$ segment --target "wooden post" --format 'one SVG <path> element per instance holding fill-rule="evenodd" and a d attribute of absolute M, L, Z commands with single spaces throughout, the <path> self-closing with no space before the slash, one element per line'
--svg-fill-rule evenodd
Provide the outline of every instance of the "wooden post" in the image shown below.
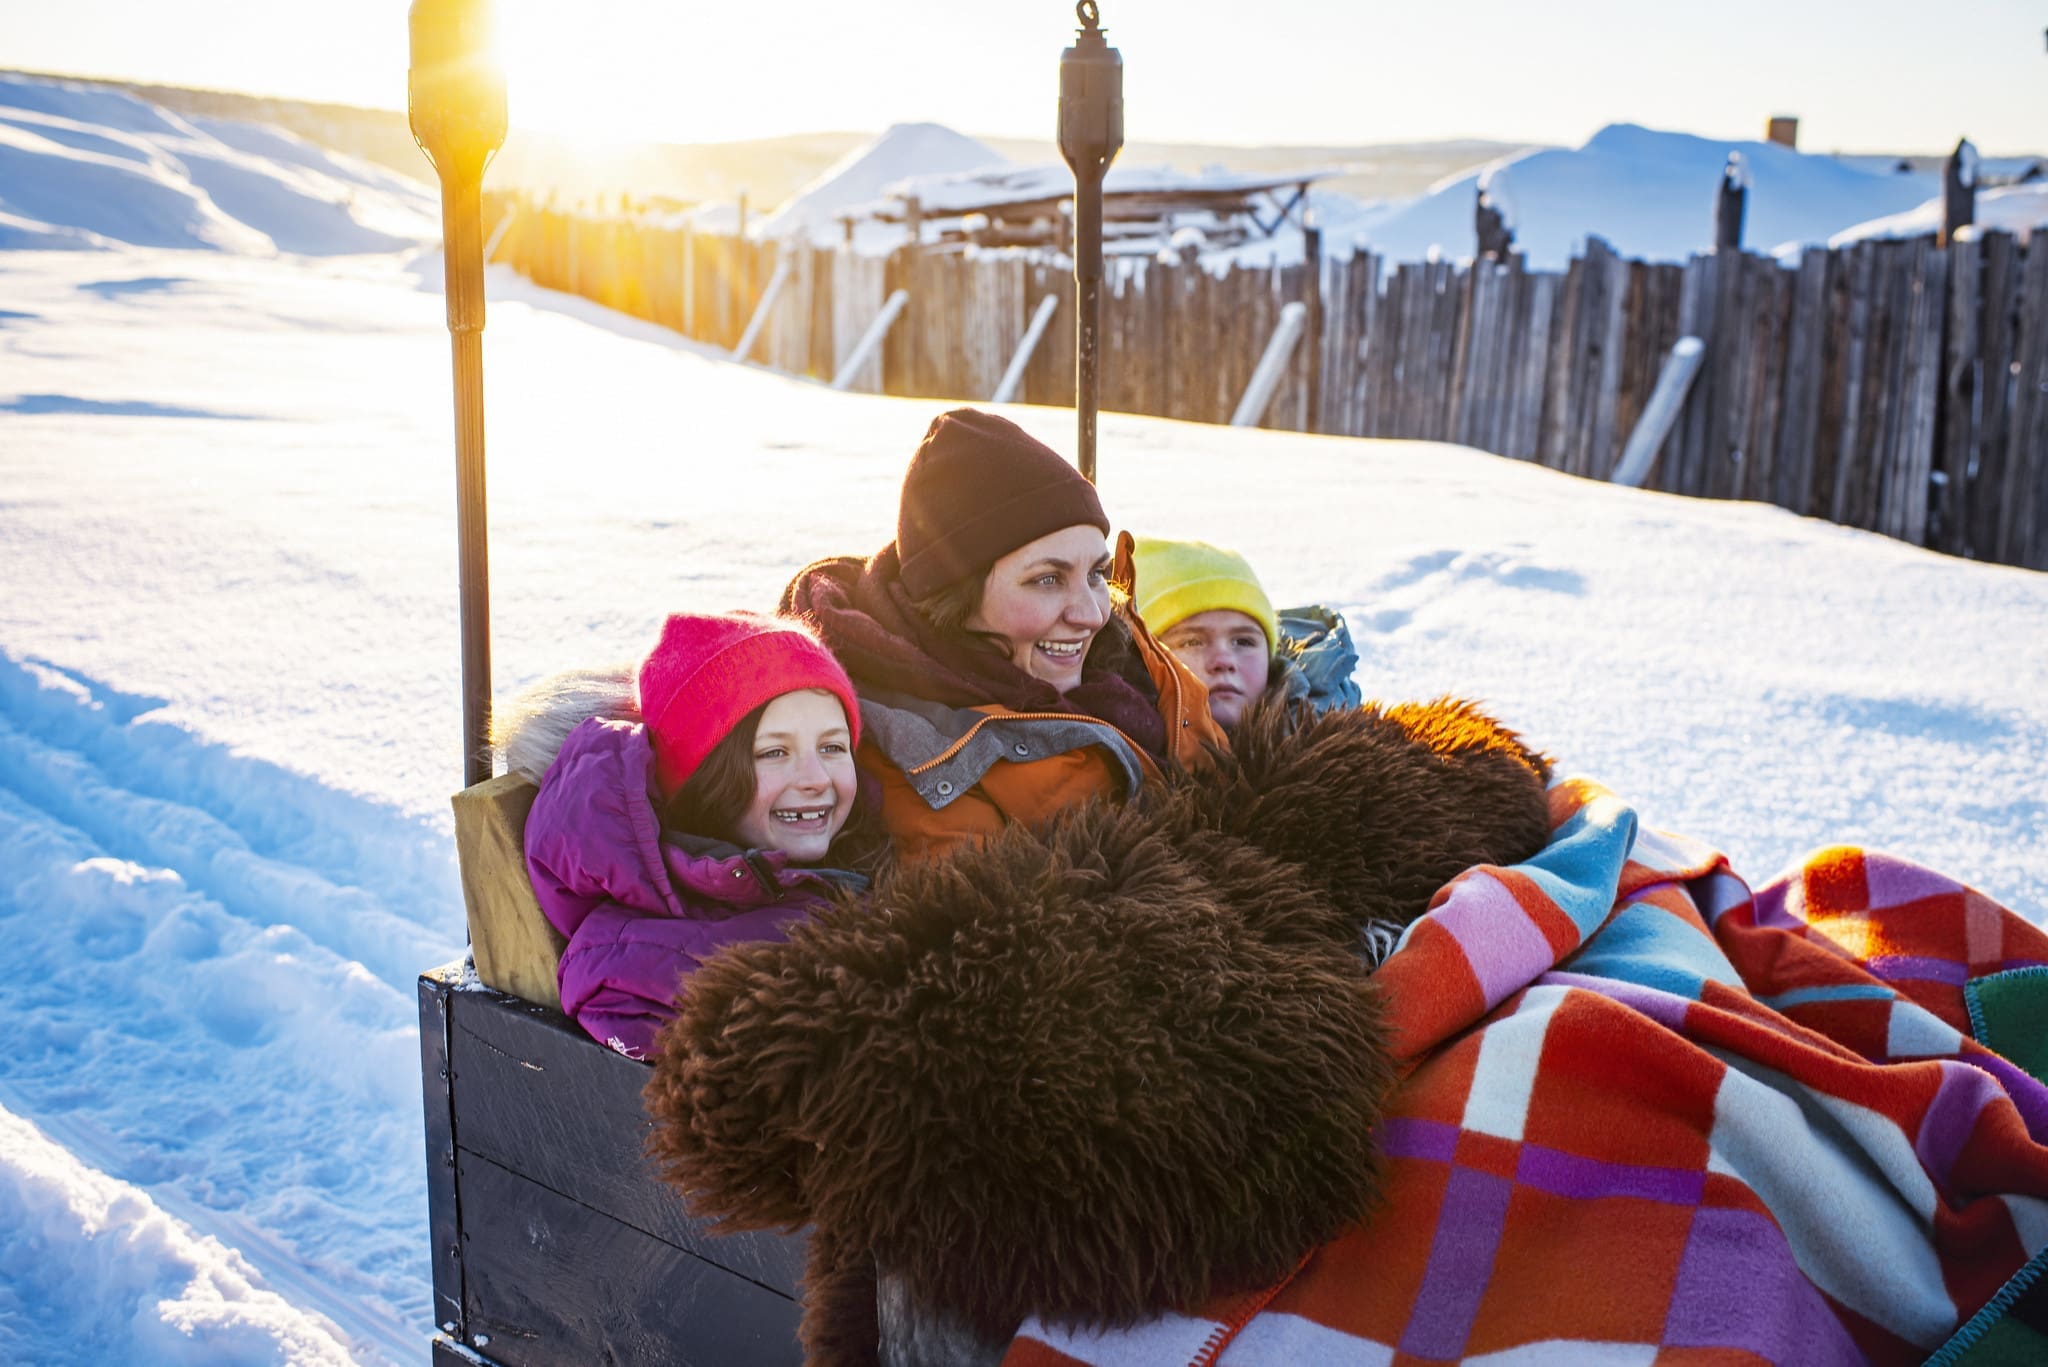
<path fill-rule="evenodd" d="M 1513 245 L 1513 231 L 1504 212 L 1496 203 L 1487 186 L 1481 185 L 1476 192 L 1475 207 L 1475 233 L 1477 241 L 1477 254 L 1480 259 L 1505 260 Z"/>
<path fill-rule="evenodd" d="M 1704 355 L 1704 344 L 1698 337 L 1683 336 L 1675 344 L 1661 370 L 1653 392 L 1627 442 L 1623 454 L 1610 478 L 1611 483 L 1640 488 L 1673 425 Z"/>
<path fill-rule="evenodd" d="M 1322 431 L 1322 401 L 1324 350 L 1323 339 L 1325 321 L 1322 278 L 1322 233 L 1311 215 L 1304 226 L 1304 270 L 1303 291 L 1307 312 L 1305 321 L 1306 347 L 1306 401 L 1305 430 L 1312 433 Z"/>
<path fill-rule="evenodd" d="M 748 202 L 746 189 L 741 189 L 737 197 L 737 219 L 736 236 L 743 240 L 747 236 L 748 214 Z"/>
<path fill-rule="evenodd" d="M 908 290 L 897 288 L 893 292 L 861 338 L 840 366 L 830 386 L 836 391 L 846 390 L 859 370 L 880 347 L 896 319 L 902 312 L 909 300 Z"/>
<path fill-rule="evenodd" d="M 686 225 L 682 235 L 682 331 L 686 336 L 697 337 L 696 278 L 695 245 L 697 234 L 694 228 Z"/>
<path fill-rule="evenodd" d="M 990 401 L 1000 403 L 1013 401 L 1021 386 L 1026 368 L 1058 304 L 1058 295 L 1047 293 L 1039 304 Z"/>
<path fill-rule="evenodd" d="M 1745 161 L 1739 151 L 1731 151 L 1724 166 L 1715 202 L 1714 237 L 1716 251 L 1740 251 L 1749 182 L 1749 177 Z"/>
<path fill-rule="evenodd" d="M 1943 220 L 1938 245 L 1946 247 L 1952 244 L 1957 229 L 1973 224 L 1978 163 L 1978 154 L 1968 139 L 1961 139 L 1945 164 L 1943 180 Z"/>
<path fill-rule="evenodd" d="M 1302 332 L 1307 308 L 1301 302 L 1290 302 L 1282 308 L 1279 321 L 1229 424 L 1237 427 L 1256 426 L 1262 418 Z"/>
<path fill-rule="evenodd" d="M 921 246 L 922 226 L 922 212 L 921 199 L 915 195 L 904 198 L 904 209 L 908 243 L 913 247 Z"/>
<path fill-rule="evenodd" d="M 777 262 L 768 285 L 731 356 L 734 361 L 745 361 L 752 350 L 790 276 L 792 265 L 791 254 L 778 251 Z"/>

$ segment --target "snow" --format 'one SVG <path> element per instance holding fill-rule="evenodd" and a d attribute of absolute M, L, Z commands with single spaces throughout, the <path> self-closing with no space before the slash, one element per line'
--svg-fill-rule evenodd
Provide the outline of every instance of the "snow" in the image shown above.
<path fill-rule="evenodd" d="M 1423 260 L 1434 247 L 1445 258 L 1470 258 L 1475 251 L 1473 209 L 1478 181 L 1504 166 L 1512 172 L 1516 211 L 1516 245 L 1533 269 L 1562 270 L 1592 236 L 1600 236 L 1625 258 L 1677 262 L 1713 248 L 1713 198 L 1731 152 L 1740 152 L 1749 177 L 1745 242 L 1752 248 L 1818 243 L 1853 224 L 1909 208 L 1939 190 L 1939 177 L 1921 174 L 1873 175 L 1825 155 L 1808 154 L 1767 142 L 1717 140 L 1617 123 L 1602 129 L 1580 148 L 1536 150 L 1447 179 L 1413 200 L 1394 206 L 1364 225 L 1358 236 L 1372 250 L 1392 262 Z"/>
<path fill-rule="evenodd" d="M 2048 225 L 2048 182 L 2031 182 L 1998 188 L 1977 190 L 1974 199 L 1974 231 L 2008 231 L 2024 244 L 2035 229 Z M 1860 223 L 1830 237 L 1828 246 L 1837 248 L 1862 240 L 1876 238 L 1908 238 L 1939 233 L 1944 217 L 1944 201 L 1939 194 L 1907 211 Z"/>
<path fill-rule="evenodd" d="M 1339 257 L 1365 247 L 1390 262 L 1469 258 L 1475 253 L 1474 204 L 1482 186 L 1513 226 L 1516 246 L 1533 269 L 1560 271 L 1597 235 L 1625 257 L 1674 263 L 1713 249 L 1715 192 L 1728 177 L 1747 191 L 1745 241 L 1751 249 L 1796 250 L 1827 241 L 1858 224 L 1908 211 L 1939 191 L 1938 173 L 1875 174 L 1870 167 L 1765 142 L 1711 139 L 1617 123 L 1602 129 L 1581 147 L 1540 149 L 1493 161 L 1452 177 L 1407 200 L 1366 202 L 1328 189 L 1312 189 L 1306 205 L 1322 228 L 1324 254 Z M 915 194 L 928 218 L 994 202 L 1031 200 L 1072 192 L 1071 172 L 1064 165 L 973 165 L 959 169 L 922 161 L 918 142 L 887 135 L 848 160 L 865 159 L 861 193 L 828 172 L 816 203 L 831 206 L 823 218 L 788 205 L 763 230 L 809 221 L 820 244 L 843 240 L 835 214 L 874 211 L 885 200 Z M 1117 164 L 1105 176 L 1106 191 L 1227 189 L 1265 178 L 1220 169 L 1188 174 L 1161 167 Z M 1290 220 L 1270 238 L 1202 254 L 1209 266 L 1294 264 L 1303 258 L 1299 221 Z M 855 243 L 863 251 L 887 252 L 904 240 L 901 225 L 862 222 Z M 1169 244 L 1135 244 L 1150 253 Z M 885 180 L 882 165 L 898 172 Z"/>
<path fill-rule="evenodd" d="M 149 1362 L 170 1367 L 233 1367 L 237 1364 L 349 1364 L 351 1357 L 330 1326 L 257 1285 L 245 1259 L 213 1238 L 198 1238 L 138 1189 L 90 1169 L 28 1122 L 0 1108 L 0 1321 L 20 1329 L 0 1337 L 0 1344 L 31 1351 L 13 1361 Z"/>
<path fill-rule="evenodd" d="M 176 186 L 164 147 L 191 134 L 118 99 L 30 111 L 75 124 L 34 148 L 30 179 L 0 178 L 10 205 L 45 179 L 75 190 L 72 249 L 0 251 L 0 975 L 0 1362 L 417 1363 L 431 1323 L 414 975 L 461 954 L 465 937 L 446 800 L 462 774 L 449 353 L 437 258 L 429 253 L 294 255 L 257 244 L 330 231 L 332 203 L 241 200 L 261 224 L 175 204 L 195 249 L 125 244 L 103 230 L 160 205 L 126 198 L 135 184 Z M 1297 436 L 1108 414 L 1101 421 L 1102 496 L 1119 526 L 1240 547 L 1280 601 L 1324 600 L 1350 616 L 1370 696 L 1473 695 L 1562 761 L 1633 800 L 1646 822 L 1713 841 L 1758 881 L 1822 842 L 1868 842 L 1961 876 L 2038 921 L 2048 917 L 2048 575 L 1954 560 L 1768 508 L 1614 489 L 1449 445 Z M 900 471 L 938 402 L 842 394 L 767 372 L 494 270 L 486 338 L 495 690 L 503 699 L 548 672 L 636 656 L 669 609 L 768 608 L 794 569 L 819 554 L 872 551 L 891 535 Z M 280 182 L 308 167 L 304 150 L 243 134 L 231 152 Z M 1009 413 L 1062 451 L 1074 444 L 1071 413 L 1018 406 Z M 145 170 L 142 182 L 84 178 L 84 151 Z M 1545 203 L 1516 164 L 1517 204 L 1534 221 Z"/>
<path fill-rule="evenodd" d="M 26 76 L 0 73 L 0 248 L 93 248 L 112 242 L 148 247 L 207 248 L 250 254 L 282 252 L 323 255 L 388 252 L 438 235 L 438 201 L 427 187 L 340 154 L 322 151 L 287 132 L 221 120 L 188 121 L 123 92 Z"/>
<path fill-rule="evenodd" d="M 843 241 L 844 229 L 839 220 L 847 211 L 871 206 L 886 190 L 909 177 L 937 176 L 1003 165 L 1005 158 L 977 140 L 932 122 L 893 125 L 868 143 L 850 151 L 796 193 L 761 224 L 760 233 L 771 238 L 807 235 L 818 245 L 831 245 Z M 898 226 L 893 237 L 900 242 L 905 234 Z"/>

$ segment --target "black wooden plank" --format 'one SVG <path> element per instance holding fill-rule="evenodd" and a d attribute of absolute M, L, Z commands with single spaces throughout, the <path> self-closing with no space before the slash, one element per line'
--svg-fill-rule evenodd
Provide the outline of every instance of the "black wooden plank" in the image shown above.
<path fill-rule="evenodd" d="M 452 983 L 460 977 L 459 963 L 422 973 L 418 981 L 422 1084 L 434 1318 L 439 1328 L 460 1338 L 463 1297 L 459 1239 L 459 1214 L 452 1098 L 448 1060 L 448 1004 Z"/>
<path fill-rule="evenodd" d="M 597 1367 L 602 1364 L 690 1367 L 795 1367 L 803 1359 L 797 1336 L 798 1304 L 464 1150 L 458 1158 L 464 1198 L 468 1344 L 503 1367 Z"/>
<path fill-rule="evenodd" d="M 458 1148 L 481 1155 L 568 1198 L 793 1297 L 805 1257 L 802 1237 L 768 1233 L 719 1235 L 688 1214 L 678 1194 L 659 1181 L 642 1148 L 651 1126 L 640 1101 L 649 1068 L 596 1044 L 558 1012 L 487 990 L 451 993 L 450 1042 Z"/>
<path fill-rule="evenodd" d="M 431 1342 L 431 1358 L 430 1367 L 502 1367 L 502 1365 L 473 1349 L 467 1348 L 443 1336 L 436 1335 Z"/>

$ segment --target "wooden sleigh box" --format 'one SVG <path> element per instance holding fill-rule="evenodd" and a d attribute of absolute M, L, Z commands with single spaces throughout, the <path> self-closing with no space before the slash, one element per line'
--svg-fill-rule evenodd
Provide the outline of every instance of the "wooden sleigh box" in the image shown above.
<path fill-rule="evenodd" d="M 799 1364 L 797 1282 L 805 1252 L 801 1236 L 712 1234 L 656 1176 L 642 1149 L 650 1124 L 639 1101 L 648 1068 L 592 1041 L 559 1011 L 554 972 L 562 941 L 545 920 L 526 880 L 520 833 L 535 790 L 521 779 L 501 776 L 455 795 L 456 833 L 476 971 L 459 961 L 421 974 L 419 997 L 437 1367 L 595 1367 L 600 1364 L 693 1364 L 708 1367 Z"/>

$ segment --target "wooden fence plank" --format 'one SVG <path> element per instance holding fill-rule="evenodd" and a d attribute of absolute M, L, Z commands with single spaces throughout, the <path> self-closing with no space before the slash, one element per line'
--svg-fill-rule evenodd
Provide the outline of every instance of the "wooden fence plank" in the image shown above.
<path fill-rule="evenodd" d="M 1596 479 L 1606 480 L 1619 453 L 1618 420 L 1620 386 L 1626 342 L 1627 305 L 1631 275 L 1628 263 L 1615 254 L 1606 261 L 1604 326 L 1600 335 L 1596 387 L 1589 442 L 1577 473 Z"/>
<path fill-rule="evenodd" d="M 1952 554 L 1967 554 L 1966 532 L 1971 472 L 1978 458 L 1981 335 L 1979 325 L 1982 284 L 1982 248 L 1975 237 L 1949 246 L 1949 276 L 1941 368 L 1927 545 Z"/>
<path fill-rule="evenodd" d="M 2048 244 L 2036 233 L 2024 253 L 2024 269 L 2020 272 L 2022 291 L 2014 312 L 2020 330 L 2014 346 L 2013 393 L 2004 500 L 2010 512 L 2002 521 L 2004 531 L 1999 560 L 2035 569 L 2048 569 L 2048 497 L 2048 471 L 2044 471 L 2044 459 L 2048 459 Z"/>
<path fill-rule="evenodd" d="M 1311 392 L 1320 387 L 1320 431 L 1456 441 L 1597 479 L 1606 476 L 1678 335 L 1700 335 L 1708 358 L 1650 479 L 1651 487 L 1696 495 L 1762 499 L 1961 554 L 2025 563 L 2048 554 L 2048 397 L 2040 388 L 2045 250 L 2027 254 L 2005 233 L 1944 250 L 1910 241 L 1804 253 L 1796 269 L 1734 251 L 1694 258 L 1683 266 L 1624 261 L 1598 238 L 1562 272 L 1528 272 L 1523 261 L 1385 263 L 1365 249 L 1326 256 L 1317 282 L 1299 265 L 1210 269 L 1194 258 L 1114 258 L 1104 279 L 1102 407 L 1222 422 L 1236 405 L 1286 303 L 1317 287 L 1325 304 L 1319 345 L 1299 346 L 1269 405 L 1265 426 L 1306 429 Z M 905 251 L 887 259 L 792 245 L 791 275 L 756 355 L 787 372 L 827 379 L 893 288 L 909 290 L 913 304 L 855 387 L 960 402 L 987 398 L 1040 298 L 1054 293 L 1061 310 L 1026 368 L 1020 400 L 1068 405 L 1074 384 L 1071 263 L 982 248 Z M 721 347 L 735 343 L 774 268 L 775 244 L 689 231 L 629 200 L 572 210 L 528 196 L 491 192 L 484 204 L 493 223 L 513 214 L 495 257 L 548 288 L 569 290 Z"/>

